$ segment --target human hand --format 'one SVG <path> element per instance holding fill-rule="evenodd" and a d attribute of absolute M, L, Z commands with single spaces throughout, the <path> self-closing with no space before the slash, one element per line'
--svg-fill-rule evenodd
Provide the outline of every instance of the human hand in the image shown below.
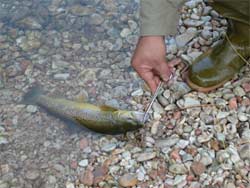
<path fill-rule="evenodd" d="M 150 88 L 153 93 L 155 92 L 160 80 L 167 81 L 168 81 L 170 76 L 172 73 L 172 66 L 169 65 L 172 64 L 176 64 L 181 61 L 178 59 L 171 61 L 170 64 L 167 64 L 166 59 L 166 49 L 165 45 L 164 38 L 163 36 L 144 36 L 139 38 L 139 40 L 134 54 L 132 58 L 132 63 L 131 61 L 132 66 L 143 80 L 145 81 Z"/>

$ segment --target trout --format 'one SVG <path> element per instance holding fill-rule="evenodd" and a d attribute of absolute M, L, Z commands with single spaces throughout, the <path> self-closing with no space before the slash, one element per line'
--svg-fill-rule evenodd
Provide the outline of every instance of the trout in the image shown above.
<path fill-rule="evenodd" d="M 133 111 L 121 110 L 108 106 L 98 106 L 91 104 L 83 102 L 79 102 L 68 100 L 61 98 L 49 97 L 45 95 L 42 90 L 38 87 L 33 87 L 28 93 L 24 95 L 22 102 L 25 104 L 37 105 L 42 107 L 49 111 L 58 115 L 61 117 L 71 120 L 91 130 L 99 133 L 110 134 L 116 134 L 127 133 L 125 132 L 136 130 L 142 127 L 144 123 L 143 119 L 145 112 Z"/>

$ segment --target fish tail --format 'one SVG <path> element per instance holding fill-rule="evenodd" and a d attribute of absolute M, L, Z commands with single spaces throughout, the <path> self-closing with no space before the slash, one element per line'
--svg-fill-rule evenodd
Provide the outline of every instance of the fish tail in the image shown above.
<path fill-rule="evenodd" d="M 38 100 L 38 99 L 43 93 L 42 89 L 38 86 L 35 86 L 31 88 L 24 96 L 21 102 L 21 103 L 26 104 L 34 105 L 37 104 Z"/>

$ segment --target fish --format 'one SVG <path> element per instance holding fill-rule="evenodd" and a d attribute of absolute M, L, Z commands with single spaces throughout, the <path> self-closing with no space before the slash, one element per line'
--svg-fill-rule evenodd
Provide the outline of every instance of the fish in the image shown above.
<path fill-rule="evenodd" d="M 127 132 L 136 130 L 142 128 L 144 124 L 144 112 L 124 110 L 117 109 L 106 105 L 99 106 L 84 102 L 73 101 L 58 97 L 50 97 L 46 95 L 40 87 L 35 86 L 30 89 L 23 97 L 22 102 L 24 104 L 36 105 L 41 107 L 52 113 L 77 123 L 95 132 L 105 134 L 122 134 Z"/>

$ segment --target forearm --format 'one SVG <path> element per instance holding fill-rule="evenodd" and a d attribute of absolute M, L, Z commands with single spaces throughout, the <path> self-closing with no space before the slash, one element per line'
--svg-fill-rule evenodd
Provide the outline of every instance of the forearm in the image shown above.
<path fill-rule="evenodd" d="M 141 23 L 140 32 L 141 36 L 161 36 L 172 35 L 176 34 L 177 30 L 177 26 L 179 17 L 177 9 L 182 4 L 183 0 L 141 0 L 140 5 L 141 5 L 140 10 L 140 25 Z"/>

